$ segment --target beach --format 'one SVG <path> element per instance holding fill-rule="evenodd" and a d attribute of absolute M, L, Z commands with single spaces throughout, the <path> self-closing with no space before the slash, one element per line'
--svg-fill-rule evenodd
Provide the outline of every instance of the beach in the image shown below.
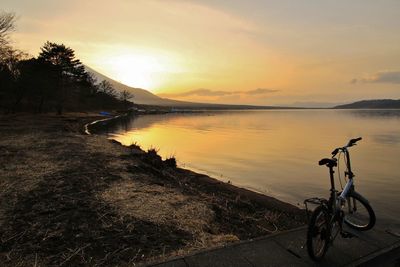
<path fill-rule="evenodd" d="M 225 183 L 204 175 L 176 167 L 173 160 L 166 161 L 157 155 L 156 151 L 145 152 L 137 144 L 127 147 L 100 135 L 86 135 L 83 127 L 88 123 L 105 118 L 93 113 L 70 113 L 62 116 L 50 115 L 4 115 L 0 117 L 1 132 L 0 149 L 0 205 L 1 241 L 0 262 L 2 266 L 51 265 L 77 266 L 82 265 L 125 265 L 155 261 L 183 255 L 206 248 L 221 246 L 241 240 L 246 240 L 305 225 L 305 212 L 299 208 L 270 197 Z"/>

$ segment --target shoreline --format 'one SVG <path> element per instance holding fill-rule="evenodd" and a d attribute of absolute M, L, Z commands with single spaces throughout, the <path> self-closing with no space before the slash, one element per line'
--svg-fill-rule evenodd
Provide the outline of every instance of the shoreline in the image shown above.
<path fill-rule="evenodd" d="M 228 187 L 235 188 L 237 192 L 244 190 L 240 193 L 250 196 L 252 194 L 259 195 L 253 199 L 263 199 L 263 201 L 271 201 L 276 200 L 278 201 L 300 209 L 299 207 L 291 203 L 283 201 L 271 196 L 269 196 L 260 191 L 254 190 L 256 189 L 247 188 L 244 186 L 236 185 L 226 182 L 220 180 L 207 173 L 203 173 L 203 172 L 188 168 L 178 166 L 176 168 L 181 170 L 193 172 L 194 174 L 208 178 L 208 183 L 213 184 L 220 183 Z M 118 123 L 118 120 L 127 118 L 130 116 L 145 116 L 149 114 L 132 114 L 126 113 L 124 114 L 118 115 L 108 118 L 104 119 L 96 120 L 92 122 L 85 124 L 84 128 L 85 130 L 84 132 L 89 135 L 95 134 L 97 133 L 90 133 L 89 127 L 96 127 L 94 130 L 98 127 L 96 124 L 100 123 L 99 128 L 107 127 L 107 123 L 115 121 Z M 117 141 L 113 139 L 107 139 L 124 147 L 130 147 L 125 145 L 124 145 Z M 138 148 L 147 154 L 147 152 L 140 148 L 138 143 Z M 157 114 L 168 114 L 170 113 L 161 112 Z M 152 116 L 155 113 L 151 113 Z"/>
<path fill-rule="evenodd" d="M 102 118 L 96 114 L 67 114 L 63 116 L 41 115 L 0 116 L 1 132 L 4 137 L 0 142 L 0 150 L 4 156 L 0 158 L 1 171 L 0 214 L 2 246 L 0 260 L 5 267 L 36 261 L 43 265 L 68 263 L 66 265 L 93 264 L 107 265 L 141 263 L 183 255 L 206 248 L 224 245 L 241 240 L 246 240 L 305 225 L 305 211 L 274 198 L 220 181 L 211 177 L 173 166 L 170 162 L 163 161 L 156 153 L 148 153 L 135 146 L 126 147 L 103 136 L 83 134 L 85 125 Z"/>

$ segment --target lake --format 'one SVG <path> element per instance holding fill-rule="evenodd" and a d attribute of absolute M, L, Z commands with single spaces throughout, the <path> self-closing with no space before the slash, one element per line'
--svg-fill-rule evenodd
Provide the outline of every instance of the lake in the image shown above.
<path fill-rule="evenodd" d="M 345 145 L 349 139 L 362 136 L 363 140 L 350 149 L 353 171 L 355 175 L 356 190 L 369 200 L 377 215 L 377 223 L 387 228 L 399 230 L 400 198 L 400 110 L 256 110 L 254 111 L 224 111 L 182 114 L 149 115 L 132 118 L 115 128 L 109 133 L 109 137 L 128 145 L 137 142 L 143 149 L 154 148 L 159 149 L 159 154 L 164 158 L 172 156 L 176 157 L 179 166 L 203 173 L 227 182 L 272 196 L 284 201 L 302 206 L 303 199 L 316 196 L 328 198 L 330 185 L 327 167 L 317 165 L 321 158 L 328 157 L 334 148 Z M 341 179 L 344 186 L 344 163 L 342 157 L 340 167 Z M 336 179 L 336 187 L 340 186 L 339 179 Z"/>

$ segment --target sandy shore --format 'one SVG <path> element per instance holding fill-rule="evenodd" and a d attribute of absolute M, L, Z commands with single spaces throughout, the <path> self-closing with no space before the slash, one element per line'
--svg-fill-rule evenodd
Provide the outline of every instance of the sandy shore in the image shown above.
<path fill-rule="evenodd" d="M 68 114 L 63 116 L 41 115 L 0 116 L 0 235 L 1 239 L 0 256 L 0 266 L 59 265 L 63 266 L 96 265 L 126 265 L 186 254 L 193 251 L 269 234 L 304 225 L 305 213 L 296 207 L 267 196 L 236 187 L 188 170 L 176 168 L 169 162 L 162 161 L 155 153 L 146 153 L 136 146 L 125 147 L 100 135 L 86 135 L 83 131 L 85 124 L 101 118 L 95 114 Z"/>

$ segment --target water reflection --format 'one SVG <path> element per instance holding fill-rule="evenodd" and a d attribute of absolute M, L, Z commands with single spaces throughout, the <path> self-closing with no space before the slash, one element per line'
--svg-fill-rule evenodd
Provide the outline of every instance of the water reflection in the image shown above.
<path fill-rule="evenodd" d="M 128 118 L 119 126 L 115 125 L 108 129 L 110 137 L 128 145 L 136 141 L 143 148 L 158 147 L 163 157 L 175 155 L 182 166 L 208 173 L 219 179 L 256 190 L 295 204 L 308 197 L 328 195 L 329 180 L 326 168 L 317 165 L 318 160 L 329 155 L 333 148 L 344 145 L 350 138 L 362 136 L 364 141 L 351 149 L 352 161 L 356 175 L 356 185 L 360 192 L 368 198 L 376 209 L 380 220 L 391 222 L 400 227 L 398 216 L 400 212 L 400 198 L 398 194 L 400 179 L 398 168 L 398 158 L 400 158 L 400 110 L 268 110 L 266 111 L 209 112 L 197 114 L 178 114 L 150 115 Z"/>
<path fill-rule="evenodd" d="M 124 132 L 128 131 L 132 129 L 133 122 L 136 120 L 137 116 L 123 116 L 115 118 L 101 121 L 100 121 L 92 125 L 90 125 L 90 129 L 89 129 L 91 133 L 102 134 L 106 134 L 120 132 Z"/>
<path fill-rule="evenodd" d="M 400 132 L 396 132 L 398 133 L 391 133 L 381 134 L 377 134 L 372 136 L 374 141 L 381 144 L 388 145 L 396 145 L 400 143 Z"/>
<path fill-rule="evenodd" d="M 360 110 L 345 110 L 341 111 L 344 112 L 356 117 L 360 118 L 364 118 L 370 120 L 371 118 L 386 119 L 395 119 L 399 120 L 400 118 L 400 110 L 394 110 L 396 109 L 390 110 L 382 110 L 376 109 L 378 110 L 368 109 L 362 109 Z"/>

